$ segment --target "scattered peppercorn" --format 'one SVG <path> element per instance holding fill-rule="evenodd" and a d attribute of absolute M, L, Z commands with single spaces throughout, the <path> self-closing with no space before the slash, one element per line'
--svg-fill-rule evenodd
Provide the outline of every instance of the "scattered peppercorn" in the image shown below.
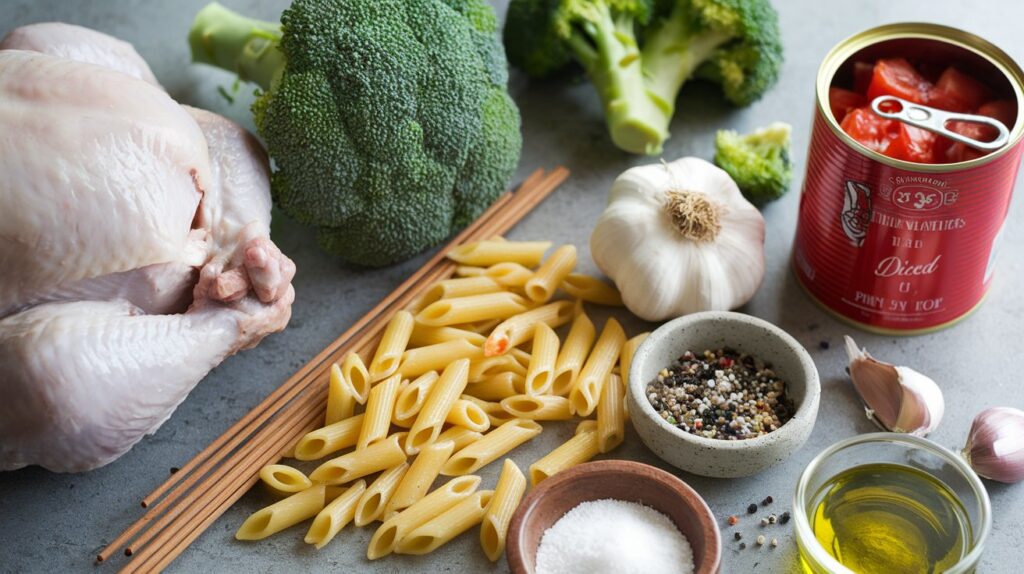
<path fill-rule="evenodd" d="M 739 549 L 742 550 L 746 549 L 747 545 L 745 542 L 741 542 L 739 546 Z"/>
<path fill-rule="evenodd" d="M 780 522 L 781 524 L 785 524 L 789 522 L 791 518 L 790 512 L 787 511 L 782 514 L 780 518 Z"/>
<path fill-rule="evenodd" d="M 769 522 L 768 518 L 762 518 L 760 521 L 760 525 L 763 527 L 767 526 L 769 523 Z"/>
<path fill-rule="evenodd" d="M 820 340 L 819 345 L 820 349 L 824 350 L 828 350 L 830 347 L 830 342 L 827 340 Z"/>
<path fill-rule="evenodd" d="M 171 467 L 170 470 L 170 474 L 174 474 L 178 472 L 179 472 L 180 469 L 177 467 Z"/>
<path fill-rule="evenodd" d="M 756 504 L 751 503 L 748 507 L 747 510 L 748 514 L 752 514 L 756 513 L 758 508 Z"/>
<path fill-rule="evenodd" d="M 742 538 L 742 534 L 739 532 L 735 532 L 734 535 L 734 539 L 737 540 L 741 540 Z"/>
<path fill-rule="evenodd" d="M 730 525 L 734 525 L 738 523 L 739 521 L 738 517 L 735 515 L 730 515 L 728 518 L 728 524 Z"/>
<path fill-rule="evenodd" d="M 756 540 L 757 545 L 762 546 L 765 542 L 765 536 L 763 535 L 759 535 Z"/>
<path fill-rule="evenodd" d="M 775 514 L 770 514 L 767 519 L 770 524 L 774 524 L 777 522 L 777 518 Z"/>
<path fill-rule="evenodd" d="M 770 543 L 772 547 L 776 547 L 778 546 L 778 542 L 777 538 L 772 538 Z"/>
<path fill-rule="evenodd" d="M 769 495 L 761 502 L 762 506 L 766 506 L 773 503 L 773 497 Z"/>

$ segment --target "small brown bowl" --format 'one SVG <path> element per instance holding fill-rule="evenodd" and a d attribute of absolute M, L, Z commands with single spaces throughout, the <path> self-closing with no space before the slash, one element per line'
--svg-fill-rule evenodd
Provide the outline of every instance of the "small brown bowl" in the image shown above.
<path fill-rule="evenodd" d="M 701 496 L 683 481 L 670 473 L 646 464 L 621 460 L 607 460 L 582 464 L 560 473 L 544 481 L 527 495 L 513 516 L 508 530 L 506 553 L 512 574 L 534 574 L 536 553 L 545 532 L 567 512 L 583 502 L 604 499 L 616 499 L 644 504 L 668 516 L 689 541 L 693 551 L 696 574 L 715 574 L 719 571 L 721 556 L 721 543 L 719 531 L 713 514 Z"/>

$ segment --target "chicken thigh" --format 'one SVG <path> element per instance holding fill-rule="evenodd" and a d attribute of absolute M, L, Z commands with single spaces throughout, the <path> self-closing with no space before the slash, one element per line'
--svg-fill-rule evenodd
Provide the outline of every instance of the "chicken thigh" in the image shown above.
<path fill-rule="evenodd" d="M 235 352 L 255 345 L 266 335 L 284 328 L 290 316 L 295 266 L 270 240 L 269 166 L 260 144 L 241 127 L 215 114 L 178 105 L 160 87 L 130 45 L 90 30 L 55 23 L 17 29 L 0 42 L 0 93 L 0 269 L 0 378 L 0 471 L 35 464 L 57 471 L 83 471 L 109 463 L 159 427 L 208 371 Z"/>

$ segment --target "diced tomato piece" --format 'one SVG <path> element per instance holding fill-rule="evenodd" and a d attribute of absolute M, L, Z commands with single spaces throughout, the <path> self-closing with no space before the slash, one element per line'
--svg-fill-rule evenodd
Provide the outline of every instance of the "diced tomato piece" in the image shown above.
<path fill-rule="evenodd" d="M 986 85 L 950 66 L 942 74 L 928 95 L 930 105 L 943 110 L 959 112 L 967 112 L 978 108 L 990 95 L 990 91 Z"/>
<path fill-rule="evenodd" d="M 1017 107 L 1015 102 L 1010 100 L 997 100 L 988 102 L 979 106 L 975 113 L 996 119 L 1002 122 L 1008 129 L 1012 129 L 1017 117 Z"/>
<path fill-rule="evenodd" d="M 867 92 L 874 72 L 874 64 L 858 61 L 853 64 L 853 91 L 864 96 Z"/>
<path fill-rule="evenodd" d="M 986 155 L 984 151 L 977 150 L 959 142 L 955 142 L 946 138 L 939 138 L 940 142 L 937 145 L 936 158 L 951 163 L 971 160 Z M 1015 102 L 1006 100 L 999 100 L 986 103 L 980 106 L 975 113 L 996 119 L 1002 122 L 1008 129 L 1012 129 L 1016 119 L 1017 111 Z M 969 122 L 951 122 L 948 129 L 978 141 L 991 141 L 999 134 L 993 127 Z"/>
<path fill-rule="evenodd" d="M 829 88 L 829 99 L 830 107 L 833 117 L 841 124 L 847 113 L 856 108 L 863 107 L 867 104 L 866 99 L 858 93 L 840 88 Z"/>
<path fill-rule="evenodd" d="M 934 163 L 933 149 L 938 136 L 932 132 L 899 122 L 893 122 L 897 124 L 898 134 L 884 153 L 891 157 L 916 163 Z"/>
<path fill-rule="evenodd" d="M 884 153 L 898 132 L 897 122 L 883 118 L 873 113 L 869 107 L 854 109 L 846 114 L 841 124 L 841 128 L 854 139 L 870 149 Z"/>
<path fill-rule="evenodd" d="M 872 79 L 867 90 L 867 98 L 870 102 L 879 96 L 886 95 L 895 96 L 917 103 L 928 104 L 928 95 L 932 87 L 931 83 L 925 78 L 904 58 L 879 59 L 874 66 Z"/>

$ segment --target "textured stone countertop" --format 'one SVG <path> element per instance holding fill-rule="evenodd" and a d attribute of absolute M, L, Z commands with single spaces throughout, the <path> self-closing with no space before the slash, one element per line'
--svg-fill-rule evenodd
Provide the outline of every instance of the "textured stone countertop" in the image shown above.
<path fill-rule="evenodd" d="M 972 2 L 957 0 L 862 0 L 855 2 L 778 0 L 787 59 L 779 83 L 763 100 L 746 109 L 730 109 L 711 87 L 694 84 L 684 89 L 663 157 L 711 156 L 714 131 L 725 126 L 745 131 L 778 119 L 793 124 L 796 181 L 790 194 L 763 209 L 767 225 L 767 274 L 761 290 L 743 310 L 782 326 L 809 349 L 821 374 L 822 398 L 817 425 L 808 443 L 783 464 L 748 479 L 718 480 L 677 473 L 704 496 L 724 527 L 723 573 L 782 573 L 800 570 L 791 525 L 771 529 L 780 546 L 739 550 L 724 519 L 740 513 L 746 541 L 752 542 L 759 529 L 743 513 L 748 504 L 772 494 L 776 513 L 789 509 L 796 478 L 817 452 L 840 439 L 872 430 L 845 375 L 841 336 L 851 330 L 817 308 L 797 286 L 788 267 L 812 113 L 814 75 L 826 51 L 849 34 L 886 22 L 933 21 L 961 27 L 990 39 L 1020 61 L 1024 61 L 1024 3 L 1011 0 Z M 259 347 L 228 359 L 205 379 L 162 427 L 113 464 L 87 474 L 60 475 L 33 468 L 0 474 L 0 572 L 113 572 L 114 564 L 93 568 L 92 560 L 99 548 L 140 515 L 139 500 L 166 477 L 171 467 L 183 464 L 249 410 L 419 266 L 426 256 L 373 272 L 349 268 L 318 252 L 312 233 L 276 213 L 273 238 L 298 265 L 293 319 L 285 332 L 269 337 Z M 897 338 L 855 333 L 859 342 L 887 360 L 916 367 L 937 379 L 945 391 L 947 409 L 944 421 L 931 439 L 958 450 L 976 413 L 992 405 L 1024 407 L 1021 383 L 1024 301 L 1018 298 L 1024 278 L 1024 205 L 1015 198 L 994 285 L 985 305 L 957 327 L 926 336 Z M 610 145 L 595 94 L 589 84 L 531 83 L 514 73 L 510 88 L 522 111 L 525 144 L 516 181 L 537 167 L 564 164 L 574 171 L 570 181 L 512 231 L 510 238 L 541 238 L 577 244 L 583 269 L 594 271 L 588 248 L 590 229 L 604 206 L 610 181 L 625 168 L 652 160 L 627 156 Z M 299 527 L 256 544 L 236 542 L 232 535 L 245 516 L 270 501 L 261 491 L 248 493 L 172 564 L 171 572 L 210 572 L 506 572 L 505 560 L 493 565 L 484 558 L 475 535 L 465 535 L 427 557 L 392 557 L 371 563 L 364 558 L 371 530 L 349 528 L 319 553 L 303 543 Z M 246 100 L 229 105 L 215 92 L 218 85 L 230 86 L 230 76 L 189 63 L 185 37 L 193 16 L 205 0 L 165 2 L 138 0 L 5 0 L 0 3 L 0 34 L 23 24 L 56 19 L 89 26 L 132 42 L 173 96 L 181 102 L 216 110 L 251 126 Z M 979 572 L 998 573 L 1019 571 L 1024 546 L 1024 487 L 987 483 L 994 507 L 994 527 Z M 571 434 L 569 425 L 556 426 L 511 455 L 523 468 Z M 223 0 L 226 5 L 258 17 L 276 20 L 286 0 Z M 615 455 L 672 469 L 652 456 L 631 431 Z M 500 464 L 483 469 L 484 484 L 493 484 Z M 651 327 L 636 322 L 625 325 L 631 334 Z"/>

